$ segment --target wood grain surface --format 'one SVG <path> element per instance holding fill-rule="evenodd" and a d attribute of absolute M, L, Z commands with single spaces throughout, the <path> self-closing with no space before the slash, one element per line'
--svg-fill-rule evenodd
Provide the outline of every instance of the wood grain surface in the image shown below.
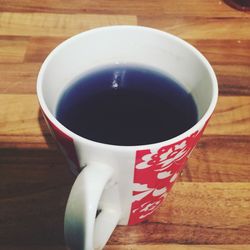
<path fill-rule="evenodd" d="M 219 81 L 220 96 L 217 107 L 203 136 L 191 156 L 183 173 L 162 205 L 146 222 L 133 226 L 118 226 L 111 237 L 105 249 L 110 250 L 189 250 L 193 249 L 238 250 L 250 249 L 250 88 L 250 13 L 236 10 L 226 5 L 224 1 L 214 0 L 207 1 L 203 0 L 153 0 L 140 1 L 116 0 L 52 0 L 37 1 L 33 0 L 0 0 L 0 222 L 0 250 L 66 250 L 63 235 L 63 218 L 66 201 L 74 180 L 61 153 L 57 148 L 43 120 L 35 94 L 37 74 L 43 61 L 51 50 L 64 40 L 75 34 L 95 27 L 119 24 L 142 25 L 157 28 L 177 35 L 191 43 L 205 55 L 213 66 Z"/>

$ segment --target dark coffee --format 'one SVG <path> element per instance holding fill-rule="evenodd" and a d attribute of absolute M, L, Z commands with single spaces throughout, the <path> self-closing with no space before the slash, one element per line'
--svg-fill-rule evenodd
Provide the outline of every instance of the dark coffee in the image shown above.
<path fill-rule="evenodd" d="M 83 137 L 98 142 L 116 145 L 140 145 L 160 142 L 174 137 L 184 132 L 194 125 L 197 121 L 197 111 L 195 103 L 191 95 L 184 90 L 178 83 L 169 77 L 153 69 L 142 66 L 128 65 L 112 65 L 103 68 L 99 68 L 83 76 L 66 89 L 60 99 L 57 107 L 56 116 L 61 123 L 70 130 Z"/>

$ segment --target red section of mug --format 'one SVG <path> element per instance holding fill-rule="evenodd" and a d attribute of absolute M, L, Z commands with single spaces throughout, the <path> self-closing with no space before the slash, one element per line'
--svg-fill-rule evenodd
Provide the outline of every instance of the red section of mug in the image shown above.
<path fill-rule="evenodd" d="M 133 201 L 130 214 L 129 223 L 130 225 L 138 223 L 144 220 L 155 211 L 170 190 L 179 174 L 182 170 L 191 152 L 196 145 L 206 126 L 206 124 L 201 130 L 194 133 L 190 136 L 176 143 L 162 147 L 155 151 L 149 149 L 145 150 L 137 150 L 136 155 L 135 168 L 134 172 Z"/>
<path fill-rule="evenodd" d="M 47 116 L 43 113 L 44 117 L 51 132 L 61 148 L 63 152 L 67 157 L 69 161 L 71 170 L 74 174 L 78 174 L 80 171 L 80 165 L 78 160 L 74 143 L 73 139 L 69 136 L 63 132 L 53 123 L 49 120 Z"/>

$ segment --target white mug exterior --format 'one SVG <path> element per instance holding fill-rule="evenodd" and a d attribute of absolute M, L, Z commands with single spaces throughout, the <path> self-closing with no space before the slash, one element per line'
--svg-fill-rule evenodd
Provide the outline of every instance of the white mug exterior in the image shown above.
<path fill-rule="evenodd" d="M 216 77 L 212 68 L 206 59 L 193 47 L 184 41 L 168 33 L 146 27 L 134 26 L 109 26 L 95 29 L 81 33 L 65 41 L 53 50 L 42 65 L 37 80 L 37 93 L 40 105 L 52 133 L 68 158 L 73 172 L 79 175 L 72 189 L 66 211 L 65 222 L 65 235 L 68 245 L 75 249 L 98 249 L 103 247 L 117 224 L 127 225 L 139 222 L 151 214 L 160 203 L 170 187 L 153 188 L 140 181 L 140 171 L 148 170 L 153 156 L 162 157 L 170 157 L 160 162 L 162 167 L 168 168 L 174 162 L 182 165 L 197 142 L 216 105 L 218 94 L 218 89 Z M 118 146 L 105 144 L 92 141 L 79 136 L 69 130 L 56 120 L 55 113 L 58 100 L 65 88 L 82 74 L 100 66 L 115 63 L 132 63 L 141 64 L 155 68 L 173 77 L 182 84 L 185 89 L 192 94 L 197 106 L 199 118 L 198 122 L 186 132 L 172 139 L 154 144 L 137 146 Z M 169 183 L 174 182 L 180 169 L 171 175 L 166 170 L 156 174 L 158 179 L 169 178 Z M 144 199 L 149 194 L 151 198 L 161 197 L 145 207 L 138 203 L 140 199 Z M 95 221 L 95 215 L 97 207 L 101 207 L 102 211 Z M 139 208 L 135 206 L 140 206 L 140 213 L 136 212 Z M 175 156 L 169 156 L 175 151 Z M 137 214 L 137 218 L 133 217 Z M 90 217 L 86 220 L 86 216 Z"/>

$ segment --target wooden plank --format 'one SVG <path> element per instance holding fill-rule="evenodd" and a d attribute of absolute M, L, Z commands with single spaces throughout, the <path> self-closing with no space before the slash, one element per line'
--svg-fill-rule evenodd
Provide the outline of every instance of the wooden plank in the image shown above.
<path fill-rule="evenodd" d="M 144 244 L 138 245 L 139 244 L 133 245 L 131 244 L 123 246 L 124 245 L 109 245 L 104 248 L 104 250 L 154 250 L 248 250 L 250 249 L 250 245 L 191 245 L 171 244 L 147 244 L 149 245 Z"/>
<path fill-rule="evenodd" d="M 196 148 L 192 153 L 187 163 L 187 167 L 184 170 L 182 176 L 178 179 L 181 181 L 210 182 L 250 182 L 249 170 L 250 154 L 249 156 L 250 148 L 250 138 L 242 136 L 203 136 L 198 144 Z"/>
<path fill-rule="evenodd" d="M 0 14 L 0 35 L 8 35 L 31 36 L 69 36 L 74 35 L 83 31 L 89 29 L 100 26 L 121 24 L 125 24 L 124 23 L 133 25 L 137 24 L 137 20 L 136 16 L 122 15 L 108 15 L 86 14 L 59 14 L 37 13 L 14 13 L 4 12 Z"/>
<path fill-rule="evenodd" d="M 106 245 L 103 250 L 248 250 L 250 249 L 250 245 L 192 245 L 170 244 L 137 244 L 119 245 L 115 244 L 117 245 Z M 4 247 L 0 247 L 0 250 L 67 250 L 66 246 L 27 246 L 23 247 L 11 246 L 2 246 Z"/>
<path fill-rule="evenodd" d="M 88 29 L 100 26 L 119 24 L 137 24 L 137 20 L 136 16 L 122 15 L 107 15 L 85 14 L 60 14 L 38 13 L 14 13 L 4 12 L 0 14 L 0 22 L 1 24 L 0 35 L 11 35 L 54 36 L 70 36 Z M 249 39 L 250 37 L 248 30 L 250 19 L 227 19 L 217 19 L 211 18 L 207 19 L 201 18 L 179 18 L 163 16 L 153 18 L 141 16 L 139 18 L 139 24 L 146 26 L 150 26 L 164 30 L 186 39 L 230 39 L 236 39 L 240 40 Z M 234 33 L 230 31 L 234 29 Z M 33 25 L 29 25 L 31 22 Z"/>
<path fill-rule="evenodd" d="M 214 136 L 203 136 L 189 159 L 185 168 L 184 168 L 182 176 L 179 177 L 178 181 L 183 182 L 183 181 L 188 182 L 192 181 L 197 182 L 249 182 L 250 180 L 249 171 L 250 153 L 250 137 Z M 49 178 L 47 174 L 49 172 L 53 177 L 60 169 L 67 170 L 68 168 L 66 161 L 61 153 L 57 148 L 51 137 L 50 146 L 49 148 L 33 148 L 31 144 L 28 148 L 2 148 L 0 152 L 0 157 L 1 175 L 7 175 L 1 182 L 3 195 L 8 195 L 12 194 L 16 196 L 33 189 L 33 182 L 39 182 L 40 182 L 42 177 L 47 177 L 46 186 L 54 186 L 54 179 Z M 32 182 L 25 184 L 19 181 L 21 173 L 28 173 L 32 180 Z M 7 178 L 8 175 L 12 178 Z M 18 145 L 22 143 L 15 143 Z"/>
<path fill-rule="evenodd" d="M 21 93 L 28 94 L 35 93 L 36 91 L 36 80 L 41 64 L 42 63 L 25 63 L 9 64 L 5 63 L 7 64 L 0 64 L 0 74 L 1 78 L 0 91 L 1 94 L 6 93 Z"/>
<path fill-rule="evenodd" d="M 50 135 L 38 105 L 37 97 L 34 95 L 12 95 L 4 94 L 0 96 L 0 105 L 3 105 L 3 107 L 0 111 L 0 140 L 1 142 L 0 147 L 25 148 L 42 148 L 55 147 L 53 139 Z"/>
<path fill-rule="evenodd" d="M 237 93 L 237 95 L 250 95 L 250 83 L 249 85 L 250 79 L 250 65 L 213 65 L 213 67 L 217 75 L 219 83 L 220 92 L 224 95 L 231 95 L 231 93 Z"/>
<path fill-rule="evenodd" d="M 175 35 L 179 36 L 184 39 L 212 39 L 216 40 L 225 39 L 246 40 L 250 39 L 249 24 L 250 26 L 250 19 L 221 18 L 195 18 L 193 17 L 187 18 L 179 16 L 180 17 L 170 17 L 167 15 L 160 15 L 156 17 L 138 16 L 138 24 L 141 25 L 148 26 L 166 31 Z M 225 43 L 225 48 L 227 46 Z"/>
<path fill-rule="evenodd" d="M 15 37 L 3 36 L 5 37 L 0 37 L 0 63 L 18 63 L 23 62 L 28 43 L 28 38 L 24 37 Z"/>
<path fill-rule="evenodd" d="M 121 226 L 117 227 L 108 243 L 109 245 L 146 244 L 180 243 L 197 244 L 250 244 L 250 240 L 248 236 L 250 232 L 249 219 L 249 214 L 250 204 L 249 200 L 250 194 L 250 183 L 176 183 L 172 191 L 159 209 L 147 222 L 133 226 Z M 43 182 L 38 183 L 34 182 L 34 187 L 32 192 L 18 196 L 11 196 L 0 200 L 1 213 L 5 216 L 1 218 L 0 231 L 5 233 L 0 234 L 0 240 L 2 245 L 10 245 L 14 242 L 18 242 L 19 246 L 34 245 L 63 245 L 63 218 L 65 205 L 71 184 L 55 181 L 53 187 L 47 187 L 47 189 L 45 184 L 43 190 L 39 189 Z M 29 176 L 24 174 L 21 182 L 27 182 L 32 181 Z M 59 179 L 58 175 L 53 175 L 54 178 Z"/>
<path fill-rule="evenodd" d="M 203 38 L 205 39 L 186 39 L 190 43 L 204 54 L 208 60 L 212 65 L 229 65 L 230 68 L 233 65 L 237 65 L 237 67 L 243 65 L 250 67 L 250 40 L 228 39 L 224 39 L 216 40 Z M 225 46 L 229 48 L 231 49 L 225 49 Z M 232 74 L 234 73 L 234 69 L 231 73 Z"/>
<path fill-rule="evenodd" d="M 124 14 L 135 15 L 139 13 L 144 13 L 151 14 L 162 13 L 163 10 L 161 6 L 163 1 L 161 0 L 155 0 L 154 2 L 148 1 L 143 2 L 139 1 L 135 4 L 130 1 L 126 0 L 117 1 L 113 0 L 86 1 L 72 0 L 70 2 L 66 0 L 58 0 L 52 1 L 46 0 L 42 2 L 36 3 L 29 0 L 25 0 L 21 3 L 17 0 L 11 0 L 4 4 L 1 4 L 5 0 L 0 0 L 0 9 L 1 11 L 24 12 L 41 12 L 64 13 L 83 13 L 116 14 Z"/>
<path fill-rule="evenodd" d="M 2 107 L 0 111 L 0 135 L 1 147 L 38 147 L 48 147 L 51 143 L 51 137 L 50 137 L 46 126 L 40 111 L 36 95 L 22 95 L 0 94 L 0 106 Z M 205 131 L 205 135 L 250 135 L 250 128 L 249 124 L 250 116 L 250 96 L 237 96 L 239 97 L 222 96 L 220 98 L 214 114 L 210 120 L 208 127 Z"/>
<path fill-rule="evenodd" d="M 42 135 L 42 129 L 39 122 L 42 118 L 39 112 L 39 108 L 36 95 L 1 95 L 0 100 L 0 104 L 1 108 L 0 113 L 0 130 L 1 135 L 15 135 L 20 133 L 20 135 Z"/>
<path fill-rule="evenodd" d="M 5 245 L 1 247 L 0 245 L 0 250 L 67 250 L 69 249 L 65 246 L 36 246 L 38 245 L 29 246 L 31 245 L 27 246 L 22 246 L 22 247 L 14 245 L 13 243 L 10 247 L 10 245 L 6 246 Z M 244 250 L 244 248 L 242 249 Z"/>
<path fill-rule="evenodd" d="M 17 149 L 7 150 L 1 149 L 0 154 L 0 166 L 1 174 L 0 178 L 1 182 L 0 187 L 0 199 L 4 199 L 32 194 L 35 192 L 42 192 L 51 189 L 57 185 L 63 186 L 64 185 L 71 185 L 73 176 L 71 173 L 64 157 L 60 151 L 55 149 L 49 150 L 38 150 L 33 148 L 28 150 L 27 149 L 23 150 Z M 56 184 L 55 181 L 55 176 L 57 176 Z"/>
<path fill-rule="evenodd" d="M 250 191 L 250 183 L 204 183 L 196 183 L 178 182 L 173 188 L 171 192 L 157 212 L 153 215 L 152 215 L 148 221 L 150 223 L 165 223 L 175 225 L 189 225 L 202 227 L 206 227 L 209 225 L 210 228 L 219 229 L 224 228 L 231 229 L 235 229 L 237 224 L 248 231 L 250 230 L 249 219 L 250 197 L 248 195 Z M 238 208 L 241 208 L 241 215 L 237 214 Z M 222 209 L 224 213 L 218 211 Z M 190 202 L 194 203 L 191 206 Z"/>
<path fill-rule="evenodd" d="M 220 97 L 217 104 L 216 108 L 215 113 L 212 117 L 205 132 L 206 135 L 246 135 L 250 133 L 250 128 L 249 124 L 250 120 L 250 96 L 233 97 L 227 96 L 229 97 Z"/>
<path fill-rule="evenodd" d="M 70 2 L 66 0 L 57 0 L 51 1 L 47 0 L 36 2 L 28 0 L 24 0 L 21 2 L 18 0 L 0 0 L 0 11 L 25 12 L 37 12 L 68 13 L 101 13 L 120 14 L 141 15 L 139 14 L 154 16 L 164 13 L 171 15 L 181 16 L 216 17 L 249 17 L 248 13 L 236 11 L 228 6 L 222 1 L 214 0 L 207 1 L 199 0 L 190 0 L 184 3 L 182 0 L 168 1 L 161 0 L 149 1 L 139 1 L 134 4 L 133 2 L 126 0 L 114 1 L 116 0 L 105 0 L 87 1 L 71 0 Z"/>
<path fill-rule="evenodd" d="M 198 0 L 193 0 L 185 1 L 185 3 L 181 0 L 177 0 L 175 1 L 164 1 L 162 4 L 164 11 L 165 14 L 173 16 L 174 15 L 188 17 L 186 16 L 197 17 L 215 17 L 219 18 L 232 17 L 243 17 L 241 18 L 249 17 L 248 13 L 244 12 L 236 11 L 232 8 L 227 5 L 224 1 L 212 0 L 208 1 Z"/>
<path fill-rule="evenodd" d="M 215 65 L 215 69 L 223 75 L 227 75 L 229 78 L 232 74 L 235 77 L 243 77 L 241 76 L 248 78 L 250 77 L 250 64 L 248 65 Z M 250 60 L 249 61 L 250 63 Z"/>
<path fill-rule="evenodd" d="M 13 244 L 11 245 L 6 246 L 4 245 L 0 246 L 0 250 L 68 250 L 67 247 L 62 245 L 63 246 L 40 246 L 34 245 L 22 246 L 22 247 L 15 245 L 17 244 Z"/>
<path fill-rule="evenodd" d="M 223 74 L 217 73 L 217 78 L 219 82 L 219 87 L 220 95 L 238 95 L 242 96 L 245 95 L 250 96 L 250 83 L 249 85 L 250 79 L 247 77 L 242 76 L 236 77 L 232 75 L 235 73 L 231 72 L 230 71 L 229 75 L 225 75 Z M 215 71 L 218 72 L 218 70 Z"/>
<path fill-rule="evenodd" d="M 250 228 L 249 223 L 249 191 L 250 185 L 238 183 L 236 184 L 227 183 L 223 184 L 219 183 L 207 184 L 203 183 L 198 184 L 194 183 L 177 183 L 167 199 L 155 214 L 145 223 L 140 225 L 129 227 L 118 227 L 110 240 L 110 245 L 113 242 L 121 242 L 124 244 L 147 244 L 153 242 L 157 244 L 162 242 L 166 243 L 173 242 L 177 243 L 200 244 L 223 244 L 224 241 L 228 244 L 249 244 L 250 240 L 248 237 Z"/>
<path fill-rule="evenodd" d="M 31 37 L 29 44 L 27 48 L 25 58 L 25 62 L 35 62 L 42 63 L 50 52 L 58 45 L 62 42 L 68 38 L 69 37 Z"/>

